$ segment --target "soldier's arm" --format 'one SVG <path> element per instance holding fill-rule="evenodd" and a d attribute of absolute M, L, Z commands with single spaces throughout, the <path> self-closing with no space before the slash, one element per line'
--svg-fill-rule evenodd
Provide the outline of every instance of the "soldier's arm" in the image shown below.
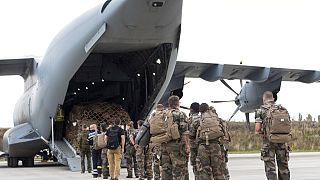
<path fill-rule="evenodd" d="M 121 132 L 121 143 L 122 149 L 121 147 L 122 153 L 124 153 L 125 143 L 125 135 L 123 129 Z"/>
<path fill-rule="evenodd" d="M 186 152 L 189 153 L 190 153 L 190 144 L 189 133 L 188 124 L 187 117 L 185 113 L 183 113 L 182 119 L 180 121 L 180 126 L 182 134 L 182 139 L 184 142 L 186 146 Z"/>
<path fill-rule="evenodd" d="M 134 142 L 133 135 L 131 133 L 129 136 L 131 144 L 134 145 L 135 145 L 135 140 Z"/>
<path fill-rule="evenodd" d="M 256 134 L 260 134 L 264 133 L 262 131 L 262 122 L 261 113 L 262 113 L 261 109 L 259 109 L 255 111 L 255 132 Z"/>

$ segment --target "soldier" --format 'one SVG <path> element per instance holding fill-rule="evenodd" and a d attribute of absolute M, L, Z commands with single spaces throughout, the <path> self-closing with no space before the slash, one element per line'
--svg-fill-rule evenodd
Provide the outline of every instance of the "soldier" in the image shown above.
<path fill-rule="evenodd" d="M 150 142 L 148 146 L 147 158 L 147 165 L 146 167 L 147 171 L 152 171 L 152 162 L 153 164 L 153 168 L 154 180 L 160 180 L 160 164 L 161 148 L 161 144 L 159 143 Z M 148 121 L 150 122 L 151 119 L 157 117 L 158 113 L 160 116 L 164 116 L 165 112 L 165 110 L 162 104 L 157 104 L 156 108 L 156 112 L 153 113 Z M 148 174 L 152 174 L 152 172 L 151 172 Z M 151 177 L 150 177 L 148 178 L 153 178 Z"/>
<path fill-rule="evenodd" d="M 219 139 L 223 134 L 219 121 L 217 114 L 216 114 L 209 110 L 208 104 L 202 103 L 199 108 L 199 110 L 201 113 L 201 119 L 199 125 L 197 129 L 197 140 L 199 144 L 197 158 L 197 169 L 199 172 L 199 179 L 202 180 L 214 179 L 215 180 L 224 180 L 226 179 L 224 174 L 222 165 L 223 163 L 223 157 L 221 152 L 221 148 L 220 144 Z"/>
<path fill-rule="evenodd" d="M 196 162 L 197 152 L 198 148 L 198 144 L 196 141 L 196 136 L 197 128 L 199 127 L 200 123 L 199 107 L 199 103 L 195 102 L 190 105 L 189 121 L 188 119 L 189 124 L 190 136 L 190 147 L 191 145 L 190 152 L 190 158 L 191 164 L 193 168 L 193 172 L 195 176 L 195 180 L 199 180 L 199 173 L 197 169 Z"/>
<path fill-rule="evenodd" d="M 145 146 L 147 147 L 141 147 L 143 146 L 136 145 L 136 157 L 137 159 L 139 179 L 142 179 L 147 178 L 148 180 L 152 180 L 153 176 L 152 165 L 152 147 L 150 147 L 150 145 Z M 144 123 L 143 120 L 139 120 L 138 123 L 138 128 L 140 129 Z"/>
<path fill-rule="evenodd" d="M 136 131 L 133 127 L 133 123 L 131 120 L 127 125 L 127 129 L 126 136 L 127 134 L 126 141 L 126 149 L 125 156 L 127 164 L 127 174 L 128 172 L 127 178 L 132 178 L 133 174 L 132 169 L 133 171 L 133 166 L 134 168 L 135 176 L 138 177 L 137 166 L 136 155 L 136 151 L 134 145 L 135 145 L 135 141 Z"/>
<path fill-rule="evenodd" d="M 109 167 L 108 163 L 107 154 L 108 149 L 105 147 L 106 148 L 102 148 L 101 156 L 102 162 L 102 171 L 103 179 L 108 179 L 109 173 L 109 169 L 108 165 Z M 101 125 L 101 133 L 106 134 L 107 130 L 107 125 L 108 124 L 104 123 L 102 124 Z"/>
<path fill-rule="evenodd" d="M 91 124 L 88 136 L 88 140 L 89 142 L 92 155 L 93 170 L 92 172 L 93 178 L 101 177 L 102 166 L 101 151 L 103 150 L 99 149 L 95 149 L 94 147 L 95 147 L 93 138 L 99 134 L 98 129 L 96 125 L 97 124 Z"/>
<path fill-rule="evenodd" d="M 231 179 L 230 178 L 230 174 L 227 166 L 228 158 L 229 142 L 230 144 L 231 140 L 228 130 L 226 121 L 225 121 L 220 118 L 219 119 L 220 123 L 224 130 L 224 135 L 225 136 L 221 137 L 220 142 L 221 151 L 223 159 L 222 164 L 223 169 L 226 179 L 227 180 Z"/>
<path fill-rule="evenodd" d="M 85 156 L 87 159 L 87 169 L 88 173 L 91 173 L 92 169 L 91 168 L 91 157 L 90 146 L 87 140 L 88 134 L 87 126 L 84 123 L 82 126 L 82 129 L 78 136 L 78 140 L 80 149 L 81 165 L 81 173 L 85 173 Z"/>
<path fill-rule="evenodd" d="M 231 142 L 231 139 L 228 128 L 227 123 L 226 121 L 220 118 L 219 117 L 219 122 L 222 128 L 224 134 L 220 139 L 220 143 L 221 151 L 223 159 L 222 164 L 224 175 L 225 173 L 226 180 L 229 180 L 230 178 L 230 174 L 227 166 L 228 158 L 229 143 Z M 212 106 L 210 106 L 209 109 L 210 110 L 214 113 L 218 115 L 215 108 Z"/>
<path fill-rule="evenodd" d="M 263 140 L 263 146 L 261 150 L 261 160 L 263 160 L 265 165 L 265 172 L 268 180 L 290 180 L 290 173 L 288 165 L 289 155 L 289 148 L 286 142 L 289 141 L 287 137 L 291 137 L 289 133 L 290 129 L 290 118 L 288 113 L 285 108 L 280 105 L 275 105 L 275 104 L 272 92 L 266 91 L 263 95 L 263 105 L 256 112 L 255 117 L 256 133 L 261 135 Z M 269 124 L 270 122 L 274 123 L 279 134 L 278 135 L 276 140 L 272 138 L 274 134 L 272 134 L 273 130 L 273 126 Z M 275 154 L 277 159 L 278 171 L 278 178 L 277 175 L 276 166 L 275 161 Z M 281 117 L 280 122 L 277 126 L 276 117 Z M 287 121 L 287 125 L 283 127 L 281 125 L 286 124 Z"/>
<path fill-rule="evenodd" d="M 166 132 L 163 133 L 163 137 L 169 137 L 167 140 L 161 143 L 161 168 L 162 166 L 161 174 L 161 178 L 167 180 L 180 180 L 185 178 L 186 170 L 186 166 L 188 155 L 190 152 L 190 147 L 188 126 L 186 114 L 179 110 L 179 104 L 180 104 L 178 96 L 173 95 L 168 98 L 169 109 L 166 115 L 165 120 L 166 128 Z M 151 137 L 151 141 L 155 142 L 156 139 Z M 152 131 L 152 125 L 150 122 L 150 127 Z M 160 140 L 158 137 L 158 142 Z"/>

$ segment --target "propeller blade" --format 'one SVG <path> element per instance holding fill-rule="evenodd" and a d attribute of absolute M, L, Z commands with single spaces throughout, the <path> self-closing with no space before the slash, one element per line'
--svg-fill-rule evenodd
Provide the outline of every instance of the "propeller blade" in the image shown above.
<path fill-rule="evenodd" d="M 235 100 L 228 100 L 226 101 L 211 101 L 211 103 L 218 103 L 231 102 L 235 102 Z"/>
<path fill-rule="evenodd" d="M 234 112 L 231 117 L 230 117 L 228 121 L 230 121 L 234 116 L 240 109 L 240 106 L 237 106 L 236 110 Z"/>
<path fill-rule="evenodd" d="M 192 81 L 189 81 L 185 83 L 183 84 L 186 85 L 190 83 Z"/>
<path fill-rule="evenodd" d="M 180 106 L 180 108 L 188 110 L 190 110 L 188 107 L 184 106 Z"/>
<path fill-rule="evenodd" d="M 221 79 L 219 80 L 228 88 L 237 95 L 240 95 L 238 93 L 227 84 L 225 80 Z"/>
<path fill-rule="evenodd" d="M 250 131 L 250 124 L 249 113 L 245 113 L 246 119 L 246 126 L 249 131 Z"/>
<path fill-rule="evenodd" d="M 240 81 L 241 89 L 243 86 L 243 82 L 241 78 Z"/>

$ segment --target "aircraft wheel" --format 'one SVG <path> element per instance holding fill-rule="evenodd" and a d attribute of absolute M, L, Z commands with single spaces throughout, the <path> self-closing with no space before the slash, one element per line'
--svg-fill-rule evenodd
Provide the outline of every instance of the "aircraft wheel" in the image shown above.
<path fill-rule="evenodd" d="M 8 157 L 7 161 L 8 165 L 8 167 L 18 167 L 18 165 L 19 159 L 14 157 Z"/>
<path fill-rule="evenodd" d="M 34 157 L 25 157 L 27 158 L 23 158 L 22 163 L 23 167 L 33 167 L 34 165 Z"/>

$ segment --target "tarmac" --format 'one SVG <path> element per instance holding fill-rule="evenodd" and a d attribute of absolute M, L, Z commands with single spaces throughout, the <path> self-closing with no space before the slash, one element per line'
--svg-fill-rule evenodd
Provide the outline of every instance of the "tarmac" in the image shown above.
<path fill-rule="evenodd" d="M 5 161 L 0 161 L 0 180 L 49 180 L 66 179 L 70 180 L 74 179 L 79 180 L 85 180 L 92 179 L 92 175 L 87 173 L 83 174 L 79 172 L 71 172 L 68 168 L 57 163 L 51 163 L 53 162 L 46 163 L 36 162 L 35 167 L 29 168 L 20 167 L 16 168 L 8 168 Z M 264 172 L 264 165 L 260 158 L 260 154 L 231 154 L 229 157 L 229 161 L 228 166 L 231 176 L 231 180 L 262 180 L 266 179 Z M 291 153 L 290 156 L 289 166 L 291 173 L 291 180 L 320 180 L 320 152 L 311 152 L 309 153 Z M 125 168 L 121 168 L 121 175 L 118 179 L 128 179 L 125 178 L 127 174 Z M 194 180 L 191 166 L 189 166 L 190 180 Z M 132 180 L 138 179 L 136 178 L 132 178 Z M 101 177 L 96 179 L 102 179 Z"/>

